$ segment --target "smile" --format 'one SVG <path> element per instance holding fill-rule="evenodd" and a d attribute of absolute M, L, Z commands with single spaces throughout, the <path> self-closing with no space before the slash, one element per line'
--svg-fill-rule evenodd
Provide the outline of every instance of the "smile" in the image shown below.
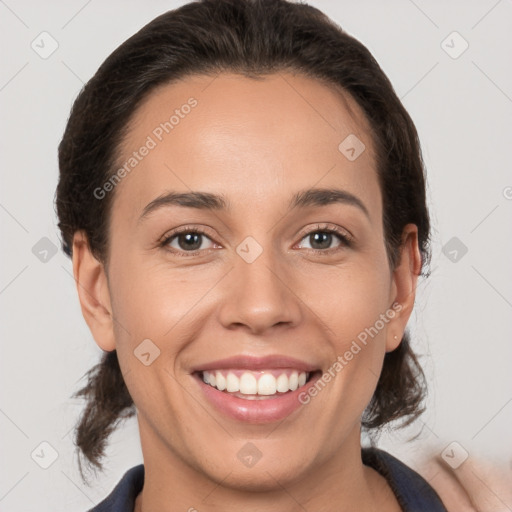
<path fill-rule="evenodd" d="M 323 374 L 321 370 L 307 372 L 290 369 L 261 371 L 255 371 L 235 369 L 231 370 L 222 370 L 193 372 L 192 376 L 199 386 L 208 407 L 212 409 L 215 414 L 249 424 L 266 424 L 283 420 L 303 406 L 299 398 L 301 393 L 307 392 Z M 313 412 L 309 405 L 308 410 Z"/>
<path fill-rule="evenodd" d="M 241 398 L 252 399 L 262 398 L 265 396 L 274 396 L 280 393 L 286 393 L 290 391 L 294 391 L 305 384 L 310 376 L 309 372 L 291 369 L 272 369 L 256 371 L 233 369 L 228 370 L 202 371 L 202 378 L 205 383 L 219 390 L 235 394 Z"/>

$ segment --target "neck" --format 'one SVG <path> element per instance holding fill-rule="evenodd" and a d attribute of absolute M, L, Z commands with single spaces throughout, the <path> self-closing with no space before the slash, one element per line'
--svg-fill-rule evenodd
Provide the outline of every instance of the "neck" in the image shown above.
<path fill-rule="evenodd" d="M 358 428 L 342 449 L 328 460 L 323 460 L 294 479 L 275 478 L 268 472 L 268 478 L 263 490 L 248 489 L 242 485 L 229 484 L 229 473 L 217 482 L 172 452 L 157 439 L 141 435 L 144 458 L 145 473 L 144 488 L 136 498 L 134 512 L 148 512 L 154 510 L 165 512 L 180 510 L 192 512 L 271 512 L 302 512 L 306 510 L 336 510 L 342 512 L 357 510 L 401 511 L 400 506 L 385 479 L 373 469 L 363 465 L 361 460 L 360 433 Z"/>

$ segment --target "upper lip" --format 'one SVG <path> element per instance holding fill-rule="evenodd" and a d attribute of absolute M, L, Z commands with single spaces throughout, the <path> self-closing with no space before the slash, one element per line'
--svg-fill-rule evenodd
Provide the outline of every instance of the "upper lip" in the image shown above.
<path fill-rule="evenodd" d="M 225 369 L 239 369 L 258 370 L 284 368 L 291 368 L 307 372 L 317 371 L 319 367 L 297 359 L 283 355 L 271 355 L 260 357 L 245 355 L 239 355 L 202 364 L 192 368 L 192 372 L 207 371 Z"/>

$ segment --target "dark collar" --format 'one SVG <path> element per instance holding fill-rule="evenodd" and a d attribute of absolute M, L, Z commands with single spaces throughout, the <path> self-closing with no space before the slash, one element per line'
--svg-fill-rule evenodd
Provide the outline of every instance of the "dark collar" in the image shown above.
<path fill-rule="evenodd" d="M 372 447 L 362 449 L 362 460 L 364 464 L 373 468 L 387 480 L 404 512 L 448 512 L 436 492 L 419 474 L 385 451 Z M 143 488 L 144 480 L 144 465 L 140 464 L 127 471 L 109 496 L 88 512 L 133 512 L 136 498 Z"/>
<path fill-rule="evenodd" d="M 447 512 L 439 496 L 423 477 L 390 454 L 382 450 L 372 447 L 372 448 L 362 448 L 362 459 L 364 464 L 373 468 L 385 478 L 393 491 L 398 501 L 404 512 Z"/>

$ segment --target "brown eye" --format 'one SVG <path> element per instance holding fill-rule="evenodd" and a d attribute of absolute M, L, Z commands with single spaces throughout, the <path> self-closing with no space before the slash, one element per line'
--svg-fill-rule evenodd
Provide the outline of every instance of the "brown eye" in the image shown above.
<path fill-rule="evenodd" d="M 333 240 L 333 233 L 323 232 L 316 232 L 309 235 L 309 240 L 311 245 L 313 249 L 329 249 Z"/>
<path fill-rule="evenodd" d="M 197 250 L 201 248 L 202 242 L 201 238 L 203 235 L 199 233 L 195 233 L 189 232 L 191 233 L 179 234 L 172 238 L 176 238 L 179 248 L 185 250 Z"/>
<path fill-rule="evenodd" d="M 339 231 L 335 228 L 323 228 L 317 227 L 317 229 L 308 233 L 301 240 L 309 240 L 310 247 L 305 247 L 317 252 L 329 252 L 332 250 L 336 250 L 351 246 L 351 241 L 349 237 Z M 332 244 L 337 241 L 339 243 L 332 248 Z"/>
<path fill-rule="evenodd" d="M 160 243 L 161 247 L 165 248 L 171 252 L 178 254 L 178 255 L 189 256 L 197 254 L 201 250 L 207 250 L 209 247 L 204 247 L 203 243 L 205 239 L 211 240 L 204 232 L 196 228 L 193 229 L 189 228 L 184 228 L 169 235 Z M 183 254 L 185 253 L 191 253 L 189 254 Z"/>

